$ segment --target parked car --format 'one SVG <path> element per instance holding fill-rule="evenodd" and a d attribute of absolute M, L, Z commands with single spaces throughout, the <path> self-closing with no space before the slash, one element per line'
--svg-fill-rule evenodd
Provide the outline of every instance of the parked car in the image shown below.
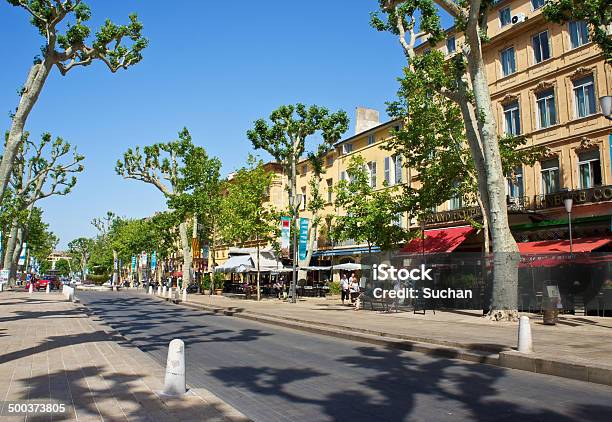
<path fill-rule="evenodd" d="M 46 290 L 48 284 L 50 290 L 57 289 L 58 287 L 55 282 L 51 277 L 47 278 L 44 277 L 39 279 L 33 278 L 27 281 L 25 287 L 28 291 L 31 283 L 34 289 L 38 291 L 42 290 Z"/>

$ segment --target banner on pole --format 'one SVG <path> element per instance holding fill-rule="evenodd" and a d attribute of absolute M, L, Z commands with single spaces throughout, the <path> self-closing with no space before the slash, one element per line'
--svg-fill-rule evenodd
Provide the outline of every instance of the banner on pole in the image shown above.
<path fill-rule="evenodd" d="M 19 258 L 18 265 L 21 266 L 25 265 L 26 257 L 27 242 L 23 242 L 22 247 L 21 253 Z"/>
<path fill-rule="evenodd" d="M 156 267 L 156 253 L 157 252 L 153 251 L 151 257 L 151 268 L 153 271 Z"/>
<path fill-rule="evenodd" d="M 281 255 L 284 256 L 289 256 L 290 239 L 290 235 L 291 217 L 281 217 L 281 243 L 280 241 Z"/>
<path fill-rule="evenodd" d="M 299 237 L 299 260 L 303 260 L 307 258 L 308 244 L 308 234 L 309 218 L 300 218 L 300 223 L 299 228 L 300 226 Z"/>
<path fill-rule="evenodd" d="M 136 260 L 136 256 L 132 256 L 131 261 L 132 271 L 135 272 L 136 270 L 137 262 Z"/>

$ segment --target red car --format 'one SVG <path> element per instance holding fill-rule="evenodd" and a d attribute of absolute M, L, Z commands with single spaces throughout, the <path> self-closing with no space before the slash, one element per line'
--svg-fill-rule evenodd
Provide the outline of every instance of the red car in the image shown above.
<path fill-rule="evenodd" d="M 40 279 L 35 279 L 33 283 L 33 288 L 38 291 L 42 290 L 46 290 L 48 283 L 50 290 L 59 289 L 59 280 L 54 276 L 45 276 Z M 26 282 L 26 289 L 29 290 L 31 281 Z"/>

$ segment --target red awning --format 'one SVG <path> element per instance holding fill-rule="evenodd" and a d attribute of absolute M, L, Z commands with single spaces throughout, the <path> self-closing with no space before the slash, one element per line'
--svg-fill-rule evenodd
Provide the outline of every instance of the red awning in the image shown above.
<path fill-rule="evenodd" d="M 421 238 L 411 240 L 401 251 L 404 253 L 433 253 L 446 253 L 451 252 L 457 248 L 469 235 L 476 230 L 470 226 L 462 226 L 449 228 L 425 230 L 425 235 L 424 244 Z"/>
<path fill-rule="evenodd" d="M 518 243 L 518 247 L 521 254 L 545 254 L 570 253 L 570 244 L 569 240 L 553 240 L 549 241 L 540 241 L 534 242 Z M 602 247 L 612 242 L 612 237 L 594 237 L 592 238 L 581 238 L 573 239 L 572 252 L 575 253 L 586 253 Z"/>

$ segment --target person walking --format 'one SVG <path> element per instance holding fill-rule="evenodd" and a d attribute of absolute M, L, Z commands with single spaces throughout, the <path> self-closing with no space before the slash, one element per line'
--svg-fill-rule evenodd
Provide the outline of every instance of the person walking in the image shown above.
<path fill-rule="evenodd" d="M 354 274 L 351 276 L 350 289 L 350 295 L 351 303 L 355 303 L 360 292 L 360 288 L 357 279 Z"/>
<path fill-rule="evenodd" d="M 350 300 L 349 287 L 349 281 L 346 275 L 347 274 L 343 274 L 342 273 L 340 285 L 341 283 L 341 299 L 343 306 L 344 304 L 345 298 L 349 300 Z"/>

